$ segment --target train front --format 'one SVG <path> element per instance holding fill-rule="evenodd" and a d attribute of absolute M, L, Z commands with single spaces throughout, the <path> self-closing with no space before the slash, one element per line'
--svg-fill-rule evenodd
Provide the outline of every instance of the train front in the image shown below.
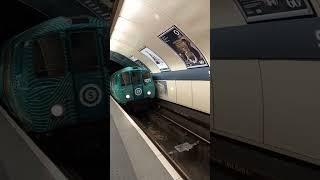
<path fill-rule="evenodd" d="M 155 97 L 155 87 L 154 82 L 149 71 L 139 67 L 127 67 L 113 74 L 112 78 L 113 80 L 111 83 L 112 93 L 113 97 L 117 100 L 118 103 L 125 104 L 132 103 L 136 104 L 146 102 Z"/>
<path fill-rule="evenodd" d="M 7 93 L 5 96 L 12 112 L 24 126 L 25 130 L 36 132 L 47 132 L 55 129 L 87 122 L 92 122 L 106 119 L 108 115 L 108 78 L 106 66 L 106 61 L 108 53 L 105 46 L 106 25 L 95 18 L 88 17 L 78 19 L 58 18 L 45 22 L 39 26 L 35 27 L 15 38 L 16 45 L 12 45 L 13 58 L 7 61 L 9 67 L 5 74 Z"/>

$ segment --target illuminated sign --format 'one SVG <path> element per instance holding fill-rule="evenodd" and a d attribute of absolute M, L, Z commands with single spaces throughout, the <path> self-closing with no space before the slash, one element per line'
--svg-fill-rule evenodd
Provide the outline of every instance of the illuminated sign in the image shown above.
<path fill-rule="evenodd" d="M 310 4 L 308 0 L 235 0 L 242 13 L 248 22 L 252 22 L 269 20 L 276 19 L 301 16 L 309 15 L 313 15 L 314 13 Z"/>
<path fill-rule="evenodd" d="M 154 62 L 161 71 L 168 71 L 170 70 L 166 64 L 163 59 L 162 59 L 155 53 L 150 49 L 146 47 L 139 51 L 147 57 L 153 62 Z"/>

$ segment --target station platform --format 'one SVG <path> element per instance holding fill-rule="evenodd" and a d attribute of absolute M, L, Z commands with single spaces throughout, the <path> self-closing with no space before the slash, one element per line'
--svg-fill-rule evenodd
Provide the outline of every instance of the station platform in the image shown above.
<path fill-rule="evenodd" d="M 151 141 L 131 118 L 116 102 L 111 96 L 110 98 L 110 147 L 110 172 L 112 180 L 176 180 L 182 180 L 181 176 L 177 172 Z"/>
<path fill-rule="evenodd" d="M 111 98 L 110 99 L 110 174 L 110 179 L 115 180 L 183 180 L 177 172 L 151 141 L 123 109 Z M 1 106 L 0 109 L 0 142 L 2 142 L 0 145 L 0 180 L 18 180 L 22 179 L 43 180 L 66 180 L 68 179 L 61 171 L 22 129 L 16 123 Z"/>
<path fill-rule="evenodd" d="M 7 113 L 0 105 L 0 172 L 0 180 L 22 180 L 26 179 L 39 180 L 68 180 L 64 175 L 56 166 L 38 147 L 30 138 L 16 123 Z"/>

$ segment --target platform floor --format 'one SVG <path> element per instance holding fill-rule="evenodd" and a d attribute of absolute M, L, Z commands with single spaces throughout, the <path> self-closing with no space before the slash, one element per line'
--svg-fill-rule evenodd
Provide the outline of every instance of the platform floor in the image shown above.
<path fill-rule="evenodd" d="M 15 122 L 0 105 L 0 172 L 0 180 L 24 180 L 28 179 L 37 180 L 68 180 L 53 163 L 35 144 Z"/>
<path fill-rule="evenodd" d="M 110 114 L 111 112 L 110 125 L 110 179 L 115 180 L 183 180 L 177 172 L 151 141 L 119 105 L 110 97 Z M 5 143 L 0 144 L 0 180 L 18 180 L 26 179 L 41 180 L 45 179 L 60 180 L 67 179 L 62 173 L 35 144 L 18 126 L 0 106 L 0 141 Z"/>
<path fill-rule="evenodd" d="M 151 180 L 183 180 L 177 172 L 166 159 L 151 141 L 119 105 L 110 97 L 110 110 L 111 116 L 110 121 L 110 149 L 110 156 L 111 160 L 110 165 L 111 180 Z"/>

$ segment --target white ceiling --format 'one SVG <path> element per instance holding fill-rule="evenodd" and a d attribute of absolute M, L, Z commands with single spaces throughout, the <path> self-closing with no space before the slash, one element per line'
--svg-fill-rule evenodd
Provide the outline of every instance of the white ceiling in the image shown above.
<path fill-rule="evenodd" d="M 145 46 L 157 53 L 167 64 L 172 71 L 186 69 L 185 65 L 178 55 L 167 45 L 158 38 L 160 34 L 169 28 L 175 25 L 187 35 L 191 39 L 204 55 L 208 63 L 210 63 L 210 0 L 128 0 L 124 0 L 122 7 L 118 7 L 119 13 L 111 36 L 110 45 L 111 50 L 115 51 L 129 57 L 134 56 L 139 59 L 149 67 L 152 72 L 160 72 L 157 66 L 149 59 L 139 52 Z"/>

